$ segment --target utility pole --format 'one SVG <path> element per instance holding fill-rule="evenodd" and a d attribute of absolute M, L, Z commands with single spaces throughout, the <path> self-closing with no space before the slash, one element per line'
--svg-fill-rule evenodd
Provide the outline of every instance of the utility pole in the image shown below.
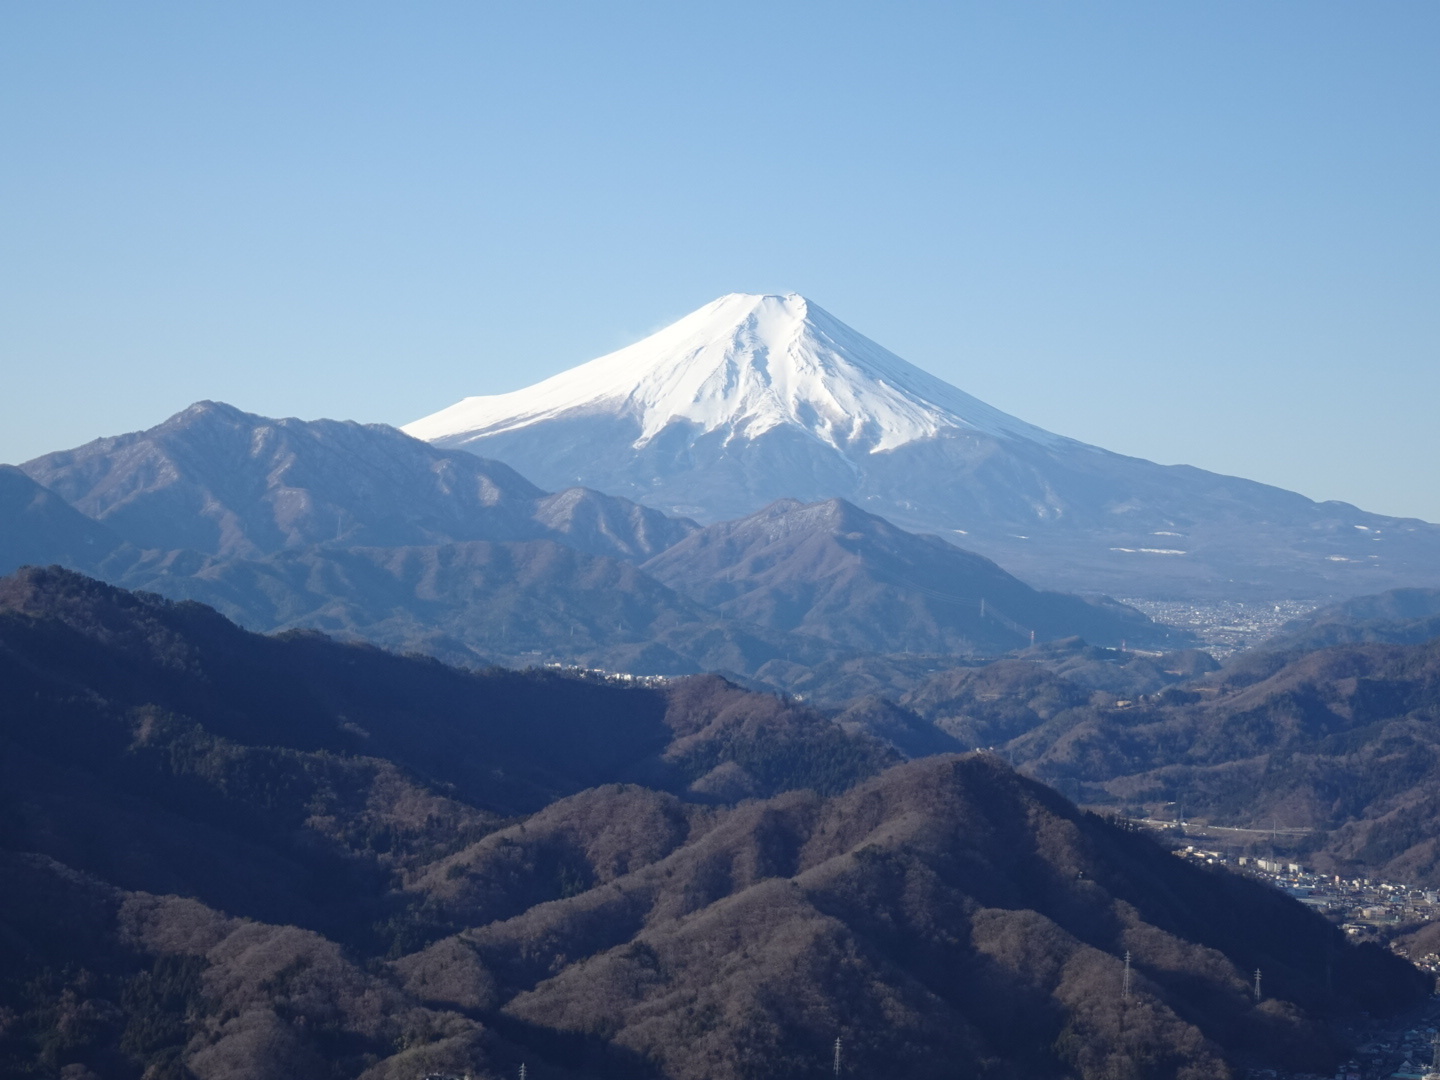
<path fill-rule="evenodd" d="M 1131 952 L 1127 950 L 1124 957 L 1124 968 L 1122 984 L 1122 1000 L 1128 1002 L 1131 996 L 1132 978 L 1132 970 L 1131 963 L 1132 957 Z"/>

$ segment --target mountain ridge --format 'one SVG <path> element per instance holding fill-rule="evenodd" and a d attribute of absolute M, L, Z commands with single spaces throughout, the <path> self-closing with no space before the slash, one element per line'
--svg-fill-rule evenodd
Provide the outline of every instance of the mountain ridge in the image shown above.
<path fill-rule="evenodd" d="M 559 539 L 584 551 L 630 559 L 646 558 L 697 527 L 625 500 L 585 490 L 546 492 L 503 463 L 437 450 L 385 425 L 326 420 L 271 419 L 205 400 L 144 431 L 94 441 L 74 449 L 44 455 L 19 466 L 29 477 L 141 549 L 188 549 L 211 555 L 254 557 L 319 543 L 391 546 L 477 540 Z"/>
<path fill-rule="evenodd" d="M 1031 644 L 1030 635 L 1054 639 L 1060 625 L 1098 644 L 1160 646 L 1185 639 L 1124 606 L 1035 591 L 983 556 L 962 550 L 940 538 L 909 533 L 841 499 L 806 505 L 794 500 L 781 500 L 743 519 L 707 526 L 641 565 L 648 574 L 727 615 L 779 630 L 802 632 L 861 652 L 998 653 Z"/>
<path fill-rule="evenodd" d="M 56 452 L 0 474 L 0 497 L 17 504 L 16 516 L 0 522 L 0 557 L 12 548 L 17 562 L 61 562 L 125 586 L 210 603 L 253 630 L 317 629 L 402 650 L 424 650 L 454 663 L 563 663 L 650 675 L 719 670 L 754 678 L 769 664 L 777 687 L 814 665 L 849 660 L 859 650 L 922 648 L 941 654 L 1004 651 L 1026 642 L 1028 632 L 1003 628 L 1006 591 L 1030 598 L 1024 620 L 1042 636 L 1099 633 L 1104 641 L 1166 635 L 1135 612 L 1122 612 L 1065 596 L 1036 594 L 991 563 L 935 538 L 914 537 L 853 507 L 823 528 L 813 508 L 786 515 L 801 528 L 781 562 L 795 572 L 792 593 L 820 585 L 800 548 L 864 569 L 848 593 L 826 584 L 827 606 L 804 626 L 790 626 L 759 605 L 729 616 L 695 594 L 707 572 L 729 573 L 694 546 L 688 571 L 678 555 L 661 564 L 683 589 L 659 581 L 641 565 L 701 531 L 699 524 L 581 487 L 548 494 L 505 465 L 461 451 L 438 449 L 385 425 L 264 418 L 220 403 L 200 402 L 154 428 Z M 990 578 L 990 617 L 979 634 L 946 615 L 928 635 L 899 635 L 906 610 L 930 619 L 931 605 L 910 595 L 927 588 L 916 557 L 955 580 Z M 882 583 L 876 575 L 891 563 L 906 572 Z M 884 629 L 856 625 L 885 610 Z M 776 598 L 788 587 L 772 577 L 766 586 Z M 837 535 L 864 521 L 849 540 Z"/>
<path fill-rule="evenodd" d="M 468 399 L 405 427 L 431 442 L 506 461 L 545 487 L 580 483 L 709 524 L 747 515 L 782 497 L 812 503 L 841 497 L 908 530 L 939 535 L 992 559 L 1038 587 L 1154 598 L 1330 598 L 1399 586 L 1440 585 L 1440 525 L 1370 514 L 1342 502 L 1320 503 L 1280 488 L 1182 465 L 1163 466 L 1056 435 L 1001 412 L 908 364 L 801 297 L 731 294 L 631 346 L 509 394 Z"/>
<path fill-rule="evenodd" d="M 1337 927 L 1265 884 L 1177 859 L 1148 837 L 1083 811 L 988 754 L 947 755 L 905 763 L 804 706 L 702 676 L 654 686 L 536 672 L 468 672 L 302 634 L 270 638 L 244 633 L 204 606 L 123 591 L 66 571 L 34 570 L 0 581 L 0 687 L 14 707 L 0 711 L 0 874 L 0 1071 L 7 1075 L 222 1080 L 400 1080 L 437 1071 L 501 1080 L 526 1062 L 539 1080 L 614 1080 L 615 1076 L 729 1080 L 826 1076 L 837 1031 L 858 1071 L 931 1080 L 962 1072 L 1005 1080 L 1222 1080 L 1255 1063 L 1323 1070 L 1336 1063 L 1345 1019 L 1422 1002 L 1429 980 L 1397 956 L 1347 941 Z M 1247 979 L 1263 966 L 1268 994 L 1257 1003 Z M 1126 952 L 1131 954 L 1131 998 L 1120 999 Z"/>

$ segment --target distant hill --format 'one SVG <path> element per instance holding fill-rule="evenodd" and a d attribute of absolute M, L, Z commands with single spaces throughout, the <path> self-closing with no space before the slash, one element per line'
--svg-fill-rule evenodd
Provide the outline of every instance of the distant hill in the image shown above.
<path fill-rule="evenodd" d="M 1440 880 L 1440 638 L 1415 645 L 1345 645 L 1304 652 L 1252 652 L 1215 671 L 1124 700 L 1107 691 L 1093 691 L 1035 664 L 1013 659 L 938 675 L 900 699 L 901 706 L 967 745 L 996 745 L 1024 770 L 1090 802 L 1123 805 L 1140 814 L 1183 803 L 1189 816 L 1218 824 L 1267 829 L 1311 830 L 1301 849 L 1307 860 L 1341 871 L 1434 885 Z"/>
<path fill-rule="evenodd" d="M 76 568 L 94 571 L 107 557 L 123 546 L 124 541 L 110 529 L 74 509 L 64 500 L 13 466 L 0 465 L 0 532 L 0 572 L 9 572 L 25 564 L 63 563 Z"/>
<path fill-rule="evenodd" d="M 584 552 L 641 560 L 695 531 L 696 526 L 624 500 L 577 488 L 554 494 L 544 492 L 504 464 L 436 449 L 383 425 L 265 418 L 208 400 L 194 405 L 151 430 L 98 440 L 76 449 L 45 455 L 20 466 L 27 475 L 138 548 L 165 550 L 184 549 L 221 557 L 255 557 L 317 544 L 356 546 L 412 546 L 464 541 L 557 540 Z"/>
<path fill-rule="evenodd" d="M 0 570 L 53 562 L 96 574 L 114 583 L 208 603 L 255 631 L 311 628 L 461 663 L 560 663 L 647 674 L 723 671 L 781 688 L 814 683 L 817 668 L 871 654 L 920 649 L 943 657 L 992 654 L 1048 637 L 1086 635 L 1106 643 L 1176 641 L 1179 636 L 1121 605 L 1032 590 L 990 562 L 935 538 L 914 536 L 843 503 L 816 510 L 790 504 L 732 527 L 712 526 L 694 544 L 700 525 L 581 487 L 547 494 L 501 463 L 435 448 L 382 425 L 270 419 L 202 401 L 155 428 L 44 456 L 0 477 L 0 497 L 15 502 L 16 512 L 0 521 Z M 760 539 L 784 517 L 785 539 Z M 757 559 L 774 564 L 759 575 Z"/>
<path fill-rule="evenodd" d="M 673 591 L 627 561 L 585 553 L 548 540 L 493 543 L 480 541 L 423 547 L 348 547 L 323 545 L 285 550 L 260 559 L 228 559 L 170 555 L 132 565 L 122 578 L 124 584 L 210 604 L 249 628 L 268 631 L 309 628 L 398 650 L 425 652 L 452 663 L 526 665 L 556 662 L 647 674 L 679 674 L 713 671 L 752 672 L 772 660 L 807 666 L 845 653 L 833 644 L 728 618 Z"/>
<path fill-rule="evenodd" d="M 1394 956 L 1359 946 L 1285 896 L 1250 880 L 1189 865 L 982 755 L 946 755 L 898 766 L 886 748 L 795 704 L 703 677 L 649 685 L 541 673 L 467 672 L 304 633 L 265 638 L 243 632 L 204 606 L 125 592 L 62 570 L 29 570 L 0 586 L 0 869 L 0 1071 L 9 1076 L 306 1080 L 339 1075 L 388 1080 L 445 1070 L 498 1080 L 525 1064 L 535 1080 L 607 1080 L 620 1075 L 729 1080 L 828 1075 L 833 1039 L 842 1037 L 848 1069 L 922 1079 L 968 1070 L 1001 1079 L 1230 1076 L 1239 1061 L 1325 1069 L 1336 1059 L 1338 1022 L 1362 1009 L 1380 1013 L 1421 999 L 1429 982 Z M 1247 973 L 1265 970 L 1267 1000 L 1252 1001 Z M 1119 995 L 1124 952 L 1133 956 L 1133 996 Z"/>
<path fill-rule="evenodd" d="M 1274 651 L 1301 651 L 1334 645 L 1370 642 L 1401 644 L 1419 643 L 1440 635 L 1440 589 L 1402 588 L 1375 595 L 1357 597 L 1319 608 L 1286 624 L 1260 648 Z"/>
<path fill-rule="evenodd" d="M 1131 640 L 1151 644 L 1184 636 L 1157 625 L 1133 608 L 1034 590 L 983 557 L 936 538 L 908 533 L 839 499 L 808 506 L 784 499 L 748 517 L 705 527 L 643 564 L 645 570 L 661 581 L 732 618 L 831 641 L 856 651 L 994 655 L 1031 644 L 1032 633 L 1041 640 L 1077 634 L 1103 645 Z"/>

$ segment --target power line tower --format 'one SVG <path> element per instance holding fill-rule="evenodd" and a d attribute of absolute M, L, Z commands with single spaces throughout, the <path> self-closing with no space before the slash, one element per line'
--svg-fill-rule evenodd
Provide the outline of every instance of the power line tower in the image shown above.
<path fill-rule="evenodd" d="M 526 1064 L 522 1062 L 519 1068 L 519 1080 L 527 1080 L 527 1068 Z"/>
<path fill-rule="evenodd" d="M 1132 968 L 1131 964 L 1132 958 L 1131 952 L 1127 950 L 1124 957 L 1124 967 L 1122 983 L 1122 1001 L 1126 1002 L 1130 1001 L 1132 985 Z"/>
<path fill-rule="evenodd" d="M 840 1077 L 841 1069 L 841 1062 L 842 1042 L 841 1038 L 837 1036 L 834 1043 L 833 1052 L 833 1072 L 836 1080 Z"/>
<path fill-rule="evenodd" d="M 1254 973 L 1254 985 L 1253 992 L 1255 1001 L 1259 1002 L 1262 997 L 1261 981 L 1262 975 L 1261 971 L 1258 967 Z"/>

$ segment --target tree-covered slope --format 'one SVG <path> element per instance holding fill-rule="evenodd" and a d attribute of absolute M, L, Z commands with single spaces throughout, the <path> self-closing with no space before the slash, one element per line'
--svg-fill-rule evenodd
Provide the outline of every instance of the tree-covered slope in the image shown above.
<path fill-rule="evenodd" d="M 54 568 L 0 580 L 0 772 L 0 1071 L 17 1076 L 156 1078 L 408 1077 L 438 1067 L 498 1079 L 525 1061 L 536 1080 L 642 1076 L 741 1078 L 825 1072 L 832 1039 L 844 1038 L 851 1069 L 918 1077 L 952 1075 L 957 1067 L 993 1077 L 1220 1076 L 1242 1059 L 1328 1062 L 1335 1048 L 1320 1022 L 1411 1001 L 1424 980 L 1392 956 L 1353 947 L 1297 904 L 1254 883 L 1194 868 L 982 755 L 940 756 L 895 767 L 893 751 L 803 706 L 706 676 L 646 685 L 541 672 L 467 671 L 305 634 L 264 637 L 243 632 L 206 607 L 130 593 Z M 1245 974 L 1262 965 L 1272 997 L 1257 1005 L 1246 995 Z M 1117 995 L 1124 951 L 1135 957 L 1134 996 Z"/>

